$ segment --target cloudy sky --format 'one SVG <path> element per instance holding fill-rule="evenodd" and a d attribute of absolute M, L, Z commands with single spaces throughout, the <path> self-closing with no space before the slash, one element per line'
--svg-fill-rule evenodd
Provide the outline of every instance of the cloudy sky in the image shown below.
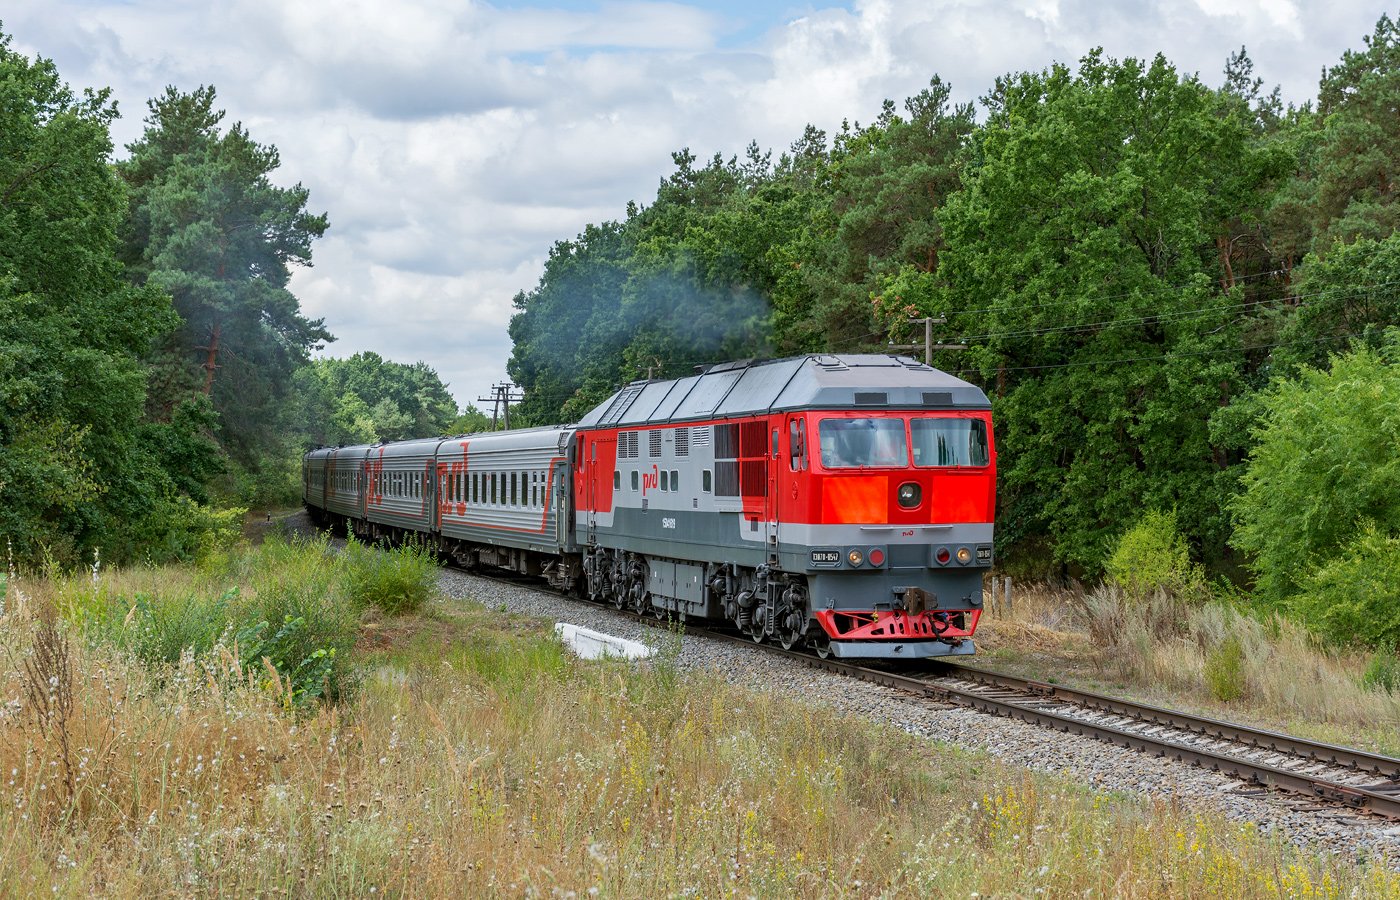
<path fill-rule="evenodd" d="M 315 267 L 297 272 L 292 285 L 308 315 L 324 318 L 337 339 L 325 352 L 339 356 L 370 349 L 399 362 L 427 361 L 465 405 L 505 378 L 511 298 L 535 285 L 552 242 L 574 236 L 586 223 L 623 217 L 627 200 L 650 202 L 675 150 L 689 146 L 699 157 L 740 152 L 750 140 L 782 151 L 810 122 L 832 133 L 844 118 L 868 122 L 886 97 L 901 100 L 940 74 L 960 100 L 976 100 L 1000 74 L 1074 61 L 1096 45 L 1114 57 L 1164 55 L 1179 67 L 1217 85 L 1228 54 L 1245 44 L 1261 76 L 1295 103 L 1313 98 L 1321 69 L 1361 43 L 1387 5 L 1359 0 L 953 0 L 716 0 L 712 2 L 594 2 L 590 0 L 117 0 L 5 0 L 0 25 L 20 52 L 51 57 L 72 86 L 112 86 L 124 116 L 114 134 L 120 147 L 140 135 L 146 100 L 171 84 L 185 90 L 213 83 L 230 117 L 282 151 L 281 181 L 309 187 L 314 211 L 328 211 L 332 228 L 315 247 Z"/>

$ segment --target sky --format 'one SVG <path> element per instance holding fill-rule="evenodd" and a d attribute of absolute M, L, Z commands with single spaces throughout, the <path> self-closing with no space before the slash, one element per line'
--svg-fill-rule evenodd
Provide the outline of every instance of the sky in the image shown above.
<path fill-rule="evenodd" d="M 577 0 L 106 0 L 7 0 L 0 8 L 0 25 L 18 52 L 52 58 L 72 87 L 111 87 L 123 117 L 113 126 L 118 158 L 142 132 L 147 100 L 171 84 L 184 91 L 212 83 L 228 118 L 282 153 L 275 181 L 308 187 L 311 212 L 327 212 L 332 227 L 314 246 L 314 266 L 296 271 L 291 285 L 308 317 L 323 319 L 337 339 L 322 352 L 339 358 L 369 349 L 397 362 L 423 361 L 435 369 L 461 404 L 473 403 L 506 377 L 512 297 L 536 285 L 551 246 L 593 223 L 623 218 L 628 200 L 649 203 L 682 147 L 703 158 L 741 153 L 750 140 L 781 153 L 812 123 L 831 134 L 846 120 L 869 122 L 887 97 L 901 102 L 937 75 L 952 86 L 955 101 L 977 101 L 1000 75 L 1074 62 L 1096 46 L 1114 58 L 1164 56 L 1180 69 L 1218 86 L 1227 57 L 1245 45 L 1260 77 L 1296 104 L 1315 98 L 1320 71 L 1363 43 L 1381 14 L 1400 12 L 1381 3 L 1343 0 L 919 0 L 644 2 Z"/>

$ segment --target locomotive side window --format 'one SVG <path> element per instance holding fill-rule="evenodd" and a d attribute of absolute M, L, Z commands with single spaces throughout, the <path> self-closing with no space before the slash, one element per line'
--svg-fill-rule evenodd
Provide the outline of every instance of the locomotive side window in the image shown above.
<path fill-rule="evenodd" d="M 805 422 L 799 419 L 790 422 L 789 449 L 789 463 L 790 471 L 799 471 L 803 468 L 805 453 Z"/>
<path fill-rule="evenodd" d="M 620 471 L 614 470 L 613 487 L 614 491 L 617 491 L 621 489 L 621 475 Z"/>
<path fill-rule="evenodd" d="M 981 467 L 989 464 L 989 449 L 986 423 L 983 419 L 922 417 L 910 420 L 913 443 L 914 465 L 921 467 L 941 467 L 960 466 Z"/>
<path fill-rule="evenodd" d="M 903 419 L 858 418 L 854 419 L 822 419 L 819 425 L 819 439 L 822 465 L 827 468 L 885 467 L 903 467 L 908 465 L 908 450 Z"/>
<path fill-rule="evenodd" d="M 635 492 L 639 489 L 639 475 L 638 471 L 634 470 L 631 473 L 631 490 Z"/>
<path fill-rule="evenodd" d="M 678 484 L 678 470 L 671 470 L 670 475 L 670 488 L 671 492 L 678 492 L 679 489 Z"/>
<path fill-rule="evenodd" d="M 712 472 L 709 468 L 702 470 L 702 492 L 707 493 L 712 493 Z"/>

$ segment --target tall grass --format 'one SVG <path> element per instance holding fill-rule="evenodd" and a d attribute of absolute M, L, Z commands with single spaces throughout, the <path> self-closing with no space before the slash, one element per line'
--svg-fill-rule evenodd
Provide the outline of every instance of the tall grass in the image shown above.
<path fill-rule="evenodd" d="M 170 677 L 186 656 L 198 661 L 228 656 L 242 668 L 266 672 L 268 685 L 296 706 L 320 699 L 336 701 L 353 689 L 358 677 L 350 653 L 359 638 L 361 621 L 370 608 L 392 616 L 418 608 L 435 587 L 436 563 L 419 547 L 383 551 L 353 545 L 344 553 L 334 552 L 325 538 L 310 540 L 272 536 L 258 546 L 208 555 L 200 566 L 110 570 L 97 579 L 85 573 L 37 580 L 29 588 L 40 604 L 51 604 L 86 642 L 118 648 L 144 663 L 158 680 Z"/>
<path fill-rule="evenodd" d="M 1358 649 L 1333 645 L 1279 614 L 1253 615 L 1227 602 L 1192 603 L 1160 590 L 1136 598 L 1109 584 L 1087 592 L 1022 588 L 1012 613 L 990 616 L 985 627 L 993 658 L 1017 659 L 1034 655 L 1046 666 L 1058 659 L 1104 677 L 1133 685 L 1168 704 L 1223 708 L 1232 715 L 1265 719 L 1330 740 L 1354 740 L 1393 753 L 1400 752 L 1400 694 L 1387 690 L 1383 677 L 1367 673 L 1385 666 Z"/>
<path fill-rule="evenodd" d="M 1400 878 L 1380 861 L 1363 864 L 1296 851 L 1252 829 L 1160 804 L 1134 803 L 1014 769 L 855 719 L 746 692 L 719 680 L 614 663 L 581 664 L 535 627 L 485 610 L 436 608 L 404 645 L 376 658 L 362 689 L 342 706 L 323 706 L 298 721 L 282 715 L 275 698 L 241 680 L 234 666 L 199 666 L 187 655 L 159 685 L 140 663 L 104 645 L 76 642 L 71 662 L 76 690 L 70 724 L 82 773 L 73 803 L 54 787 L 55 742 L 14 714 L 0 721 L 0 765 L 9 776 L 9 802 L 0 805 L 0 883 L 15 895 L 178 894 L 654 897 L 659 896 L 872 897 L 1085 895 L 1139 897 L 1326 895 L 1400 897 Z M 0 625 L 0 658 L 24 653 L 34 627 L 7 615 Z M 7 671 L 0 680 L 8 697 L 17 686 Z"/>

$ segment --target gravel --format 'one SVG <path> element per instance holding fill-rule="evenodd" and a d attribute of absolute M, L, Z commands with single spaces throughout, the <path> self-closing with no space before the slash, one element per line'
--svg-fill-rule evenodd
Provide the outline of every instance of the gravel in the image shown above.
<path fill-rule="evenodd" d="M 752 649 L 685 634 L 676 663 L 680 669 L 715 672 L 731 682 L 809 703 L 816 702 L 958 747 L 981 751 L 1004 762 L 1081 781 L 1096 788 L 1178 803 L 1189 808 L 1220 813 L 1231 820 L 1256 823 L 1262 832 L 1280 835 L 1288 841 L 1351 856 L 1385 854 L 1400 868 L 1400 824 L 1379 817 L 1351 814 L 1338 807 L 1319 807 L 1300 797 L 1261 790 L 1236 779 L 1171 760 L 1156 758 L 1078 736 L 1055 733 L 1018 721 L 915 698 L 894 690 L 797 665 Z M 571 624 L 651 644 L 670 640 L 662 631 L 608 610 L 565 599 L 529 585 L 513 585 L 445 569 L 440 582 L 447 597 L 474 600 L 488 607 Z"/>

